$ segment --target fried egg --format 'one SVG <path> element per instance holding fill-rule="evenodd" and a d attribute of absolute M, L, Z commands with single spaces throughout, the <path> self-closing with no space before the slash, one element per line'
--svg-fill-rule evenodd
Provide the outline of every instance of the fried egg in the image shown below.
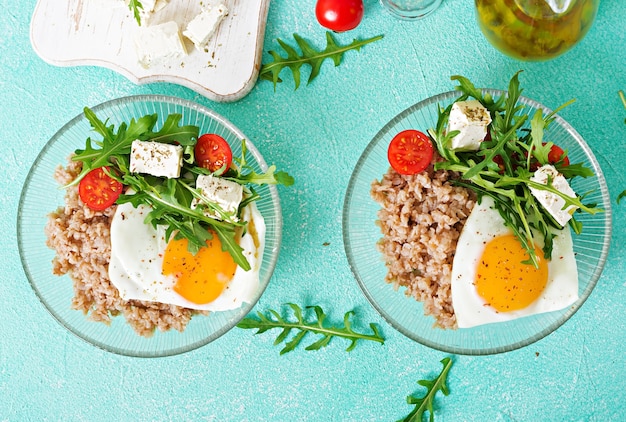
<path fill-rule="evenodd" d="M 187 251 L 187 240 L 166 240 L 166 229 L 160 226 L 156 229 L 144 221 L 150 210 L 148 206 L 140 205 L 136 208 L 130 203 L 118 205 L 111 224 L 111 256 L 109 266 L 109 277 L 123 299 L 165 303 L 198 310 L 221 311 L 238 308 L 245 302 L 252 302 L 259 285 L 259 274 L 265 241 L 265 221 L 253 202 L 242 210 L 242 219 L 248 222 L 245 233 L 237 239 L 242 250 L 252 269 L 245 271 L 235 263 L 229 253 L 222 251 L 220 239 L 215 235 L 195 256 Z"/>
<path fill-rule="evenodd" d="M 480 204 L 476 204 L 466 222 L 459 238 L 453 263 L 451 284 L 452 302 L 459 328 L 467 328 L 485 324 L 512 320 L 521 317 L 564 309 L 574 303 L 578 298 L 578 276 L 576 263 L 573 251 L 573 242 L 569 228 L 553 231 L 556 235 L 553 241 L 552 259 L 548 260 L 543 257 L 543 237 L 535 231 L 533 236 L 539 244 L 535 245 L 536 254 L 539 259 L 539 268 L 521 262 L 528 259 L 528 255 L 510 229 L 505 226 L 504 221 L 497 210 L 493 208 L 495 202 L 489 197 L 483 197 Z"/>

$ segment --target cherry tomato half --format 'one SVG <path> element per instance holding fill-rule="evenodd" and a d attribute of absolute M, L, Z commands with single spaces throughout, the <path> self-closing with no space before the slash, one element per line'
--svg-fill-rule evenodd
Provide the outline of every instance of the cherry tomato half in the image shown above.
<path fill-rule="evenodd" d="M 548 164 L 555 164 L 559 162 L 563 157 L 562 164 L 564 166 L 569 166 L 570 162 L 568 157 L 563 155 L 565 154 L 563 149 L 558 146 L 553 144 L 548 154 Z M 533 157 L 533 159 L 530 164 L 530 170 L 535 171 L 541 166 Z M 542 145 L 546 145 L 545 141 Z"/>
<path fill-rule="evenodd" d="M 91 209 L 97 211 L 101 211 L 112 205 L 118 198 L 123 191 L 123 184 L 109 176 L 105 170 L 110 171 L 108 167 L 101 167 L 92 170 L 83 177 L 79 183 L 79 198 Z"/>
<path fill-rule="evenodd" d="M 362 20 L 364 12 L 363 0 L 318 0 L 315 9 L 316 17 L 321 26 L 336 32 L 343 32 L 356 28 Z"/>
<path fill-rule="evenodd" d="M 560 161 L 563 156 L 563 166 L 567 166 L 570 164 L 569 159 L 566 155 L 564 158 L 563 155 L 564 155 L 564 151 L 563 149 L 556 145 L 552 145 L 548 155 L 548 161 L 553 164 L 554 164 Z"/>
<path fill-rule="evenodd" d="M 421 132 L 416 130 L 406 130 L 397 134 L 390 143 L 388 149 L 388 159 L 390 164 L 394 170 L 401 174 L 408 175 L 416 174 L 423 171 L 428 167 L 432 160 L 434 152 L 433 146 L 428 136 Z"/>
<path fill-rule="evenodd" d="M 228 170 L 232 162 L 232 151 L 228 143 L 220 136 L 216 134 L 204 134 L 199 137 L 194 149 L 195 159 L 198 166 L 205 168 L 212 172 L 214 172 L 225 166 L 224 171 Z"/>

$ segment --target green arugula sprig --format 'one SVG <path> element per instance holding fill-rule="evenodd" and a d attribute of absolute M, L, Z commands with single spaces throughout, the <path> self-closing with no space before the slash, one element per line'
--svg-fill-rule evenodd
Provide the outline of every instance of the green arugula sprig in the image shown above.
<path fill-rule="evenodd" d="M 326 59 L 330 59 L 334 62 L 335 66 L 339 66 L 343 56 L 347 51 L 352 50 L 358 51 L 365 45 L 383 38 L 383 35 L 377 36 L 363 40 L 355 39 L 348 45 L 339 45 L 328 30 L 326 36 L 327 47 L 323 50 L 318 50 L 312 46 L 303 38 L 297 34 L 293 34 L 294 39 L 301 50 L 301 54 L 293 47 L 278 38 L 277 42 L 287 54 L 286 58 L 274 50 L 268 52 L 274 59 L 270 62 L 262 65 L 259 77 L 262 79 L 272 81 L 276 90 L 277 83 L 283 82 L 279 76 L 280 72 L 285 68 L 289 68 L 293 75 L 296 90 L 300 85 L 300 69 L 305 64 L 311 67 L 311 71 L 307 83 L 307 85 L 317 77 L 320 72 L 322 64 Z"/>
<path fill-rule="evenodd" d="M 238 218 L 239 209 L 260 197 L 250 185 L 276 184 L 291 185 L 294 181 L 288 173 L 277 171 L 273 165 L 264 173 L 258 173 L 246 161 L 246 141 L 242 140 L 242 157 L 235 157 L 229 171 L 221 171 L 222 177 L 244 185 L 245 198 L 236 214 L 227 212 L 195 188 L 195 179 L 200 174 L 212 174 L 207 170 L 194 165 L 193 150 L 199 134 L 199 126 L 180 124 L 182 118 L 181 114 L 169 114 L 159 130 L 154 130 L 159 117 L 155 114 L 146 115 L 129 123 L 123 122 L 117 128 L 106 121 L 101 121 L 92 110 L 86 107 L 84 113 L 94 131 L 102 136 L 101 140 L 87 138 L 85 148 L 76 150 L 72 160 L 82 162 L 82 172 L 68 186 L 77 184 L 92 169 L 108 166 L 110 175 L 124 184 L 131 193 L 122 194 L 115 203 L 130 203 L 136 207 L 141 204 L 151 207 L 145 222 L 156 226 L 166 225 L 166 238 L 174 235 L 176 239 L 187 238 L 190 252 L 197 253 L 215 233 L 221 241 L 223 250 L 228 252 L 242 269 L 248 271 L 251 267 L 236 240 L 236 233 L 248 223 Z M 185 157 L 180 178 L 169 179 L 129 172 L 131 144 L 136 139 L 164 143 L 175 143 L 183 147 Z M 198 200 L 198 206 L 191 207 L 194 199 Z M 205 210 L 216 218 L 207 217 Z"/>
<path fill-rule="evenodd" d="M 437 392 L 440 391 L 446 396 L 450 393 L 446 384 L 447 376 L 453 362 L 450 358 L 445 358 L 441 360 L 443 367 L 437 378 L 431 380 L 419 380 L 417 383 L 427 388 L 426 396 L 418 397 L 411 395 L 407 396 L 407 403 L 411 405 L 415 405 L 415 408 L 404 418 L 397 422 L 422 422 L 424 412 L 428 410 L 429 414 L 429 421 L 434 422 L 434 402 Z"/>
<path fill-rule="evenodd" d="M 91 109 L 84 107 L 84 114 L 95 132 L 102 136 L 102 141 L 97 141 L 87 137 L 85 150 L 77 149 L 73 161 L 81 161 L 83 165 L 82 171 L 70 185 L 78 184 L 87 173 L 96 168 L 113 165 L 122 168 L 127 171 L 132 142 L 136 140 L 151 140 L 170 144 L 177 143 L 185 147 L 193 147 L 199 134 L 199 128 L 193 125 L 183 126 L 178 125 L 183 117 L 179 114 L 169 115 L 160 130 L 155 132 L 154 128 L 158 120 L 157 114 L 146 115 L 136 120 L 132 119 L 129 124 L 123 121 L 115 131 L 115 125 L 107 125 L 108 121 L 102 122 Z"/>
<path fill-rule="evenodd" d="M 257 311 L 258 319 L 246 317 L 236 326 L 243 329 L 257 329 L 256 334 L 260 334 L 272 329 L 279 329 L 283 330 L 274 341 L 275 346 L 285 341 L 285 347 L 280 351 L 281 355 L 294 350 L 308 333 L 322 335 L 319 339 L 305 348 L 305 350 L 317 350 L 328 345 L 333 337 L 339 337 L 347 339 L 351 342 L 346 351 L 352 351 L 359 340 L 369 340 L 384 344 L 384 339 L 381 335 L 378 328 L 373 322 L 369 324 L 374 334 L 364 334 L 356 332 L 351 328 L 350 317 L 354 315 L 354 310 L 344 314 L 343 327 L 325 326 L 326 315 L 320 306 L 307 306 L 306 309 L 313 309 L 316 319 L 312 321 L 308 321 L 304 318 L 302 309 L 297 304 L 289 303 L 287 304 L 291 309 L 296 321 L 290 321 L 288 317 L 282 317 L 277 311 L 269 309 L 269 317 Z M 298 332 L 290 340 L 286 340 L 292 331 Z"/>
<path fill-rule="evenodd" d="M 140 10 L 143 10 L 143 6 L 142 3 L 138 0 L 129 0 L 128 6 L 130 11 L 133 12 L 133 15 L 138 25 L 141 26 L 141 19 Z"/>
<path fill-rule="evenodd" d="M 447 131 L 448 120 L 452 105 L 439 110 L 437 124 L 429 132 L 443 161 L 435 163 L 435 168 L 458 172 L 461 178 L 457 183 L 475 191 L 480 199 L 484 194 L 493 197 L 496 208 L 528 254 L 529 259 L 524 262 L 538 267 L 538 259 L 535 252 L 533 230 L 537 230 L 544 238 L 543 253 L 546 259 L 550 259 L 553 247 L 554 231 L 563 229 L 532 195 L 530 188 L 548 191 L 561 197 L 565 201 L 564 208 L 575 206 L 579 211 L 593 214 L 603 211 L 594 204 L 582 203 L 583 196 L 570 197 L 555 189 L 550 179 L 546 185 L 530 181 L 534 173 L 530 166 L 548 164 L 552 142 L 544 142 L 544 133 L 557 114 L 569 102 L 544 116 L 542 110 L 537 110 L 531 117 L 527 114 L 525 105 L 518 103 L 522 92 L 517 72 L 511 79 L 507 93 L 495 99 L 489 94 L 475 87 L 467 78 L 456 76 L 451 77 L 460 84 L 455 88 L 462 93 L 456 101 L 462 101 L 471 97 L 478 100 L 489 110 L 492 120 L 489 133 L 491 138 L 482 142 L 479 151 L 455 151 L 450 148 L 451 141 L 459 131 Z M 568 178 L 593 176 L 593 172 L 581 163 L 564 164 L 564 156 L 554 165 L 558 171 Z M 573 217 L 569 223 L 576 233 L 581 233 L 582 224 Z M 528 121 L 530 128 L 524 127 Z M 502 164 L 496 161 L 496 156 Z"/>

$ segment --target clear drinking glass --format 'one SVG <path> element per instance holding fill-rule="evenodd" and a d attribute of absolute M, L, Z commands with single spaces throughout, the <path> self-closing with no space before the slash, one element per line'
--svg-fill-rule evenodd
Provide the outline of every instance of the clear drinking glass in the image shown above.
<path fill-rule="evenodd" d="M 488 41 L 503 53 L 520 60 L 544 60 L 554 58 L 567 51 L 582 39 L 591 27 L 596 15 L 600 0 L 475 0 L 478 24 Z"/>
<path fill-rule="evenodd" d="M 409 20 L 419 19 L 424 17 L 438 8 L 442 1 L 443 0 L 380 0 L 380 3 L 392 14 L 398 18 Z"/>

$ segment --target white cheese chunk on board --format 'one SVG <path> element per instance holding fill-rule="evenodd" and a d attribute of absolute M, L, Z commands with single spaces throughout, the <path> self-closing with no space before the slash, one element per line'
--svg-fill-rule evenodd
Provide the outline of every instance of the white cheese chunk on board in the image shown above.
<path fill-rule="evenodd" d="M 187 87 L 214 101 L 226 102 L 239 100 L 251 90 L 257 79 L 260 67 L 265 29 L 270 0 L 221 0 L 229 12 L 219 25 L 204 49 L 198 50 L 189 39 L 184 39 L 188 55 L 170 62 L 157 63 L 146 69 L 139 63 L 133 40 L 139 28 L 131 12 L 124 4 L 114 0 L 38 0 L 31 22 L 30 33 L 31 43 L 36 53 L 46 62 L 58 66 L 94 65 L 112 69 L 138 84 L 157 82 L 169 82 Z M 203 10 L 201 0 L 170 0 L 166 6 L 152 14 L 144 24 L 155 25 L 174 20 L 182 30 Z M 206 4 L 219 4 L 211 1 L 204 0 Z"/>

